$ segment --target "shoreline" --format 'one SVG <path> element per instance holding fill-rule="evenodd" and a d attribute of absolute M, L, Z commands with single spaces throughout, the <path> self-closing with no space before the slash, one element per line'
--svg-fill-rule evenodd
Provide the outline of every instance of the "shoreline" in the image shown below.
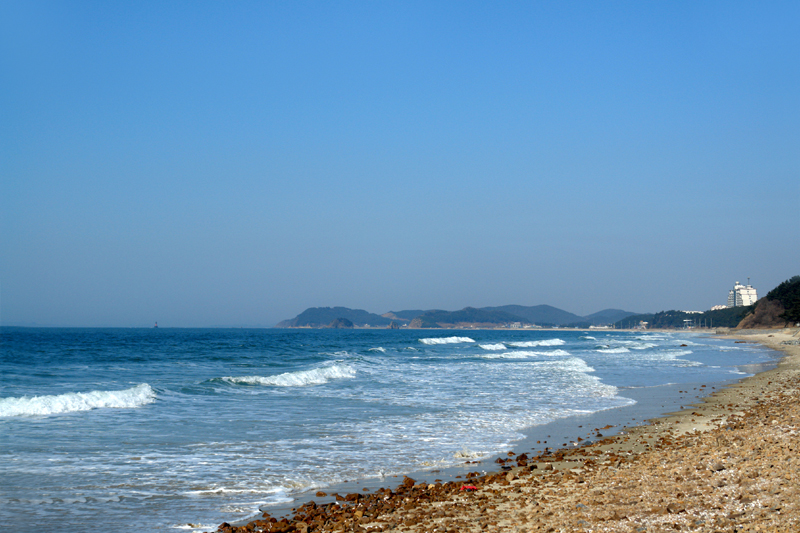
<path fill-rule="evenodd" d="M 729 383 L 700 398 L 686 399 L 687 408 L 650 419 L 647 424 L 619 428 L 619 434 L 608 436 L 599 432 L 614 428 L 593 428 L 591 444 L 564 448 L 561 441 L 544 453 L 508 454 L 505 464 L 491 463 L 496 472 L 482 473 L 481 463 L 455 468 L 464 473 L 450 481 L 398 479 L 399 487 L 366 493 L 357 488 L 369 482 L 362 479 L 353 484 L 354 492 L 336 497 L 337 503 L 294 502 L 296 515 L 283 518 L 266 515 L 239 528 L 224 523 L 219 531 L 501 531 L 659 531 L 668 526 L 670 530 L 705 531 L 739 531 L 800 529 L 800 499 L 796 486 L 800 476 L 797 448 L 786 435 L 800 435 L 800 406 L 796 405 L 795 391 L 800 385 L 800 345 L 781 345 L 781 341 L 800 341 L 800 329 L 785 329 L 725 332 L 722 338 L 758 343 L 784 354 L 773 368 Z M 518 444 L 527 449 L 531 437 Z M 394 485 L 388 477 L 379 484 Z"/>

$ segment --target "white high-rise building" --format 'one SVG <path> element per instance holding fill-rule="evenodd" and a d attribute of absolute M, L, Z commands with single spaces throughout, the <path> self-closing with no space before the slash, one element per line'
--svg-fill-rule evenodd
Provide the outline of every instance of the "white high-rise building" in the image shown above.
<path fill-rule="evenodd" d="M 754 304 L 758 298 L 756 289 L 749 284 L 749 277 L 747 285 L 743 285 L 738 281 L 735 282 L 734 288 L 729 291 L 727 307 L 735 307 L 748 306 Z"/>

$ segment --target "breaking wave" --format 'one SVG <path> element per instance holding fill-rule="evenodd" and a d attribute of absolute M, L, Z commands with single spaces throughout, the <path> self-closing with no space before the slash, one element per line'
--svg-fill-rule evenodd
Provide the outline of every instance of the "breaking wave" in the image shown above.
<path fill-rule="evenodd" d="M 590 373 L 595 371 L 595 369 L 587 365 L 584 360 L 576 357 L 562 360 L 546 361 L 542 361 L 531 363 L 532 366 L 550 370 L 571 373 Z"/>
<path fill-rule="evenodd" d="M 424 344 L 431 345 L 447 344 L 464 343 L 474 343 L 475 341 L 468 337 L 463 337 L 451 336 L 453 337 L 429 338 L 423 338 L 418 340 Z"/>
<path fill-rule="evenodd" d="M 316 369 L 284 373 L 270 376 L 256 376 L 224 377 L 220 380 L 236 385 L 254 385 L 288 387 L 293 387 L 324 384 L 334 379 L 353 378 L 356 373 L 355 369 L 346 365 L 335 365 Z"/>
<path fill-rule="evenodd" d="M 12 397 L 0 399 L 0 417 L 50 415 L 78 411 L 85 411 L 100 408 L 136 408 L 154 402 L 156 398 L 156 393 L 149 384 L 144 383 L 128 389 L 116 391 L 97 391 L 70 393 L 56 395 Z"/>
<path fill-rule="evenodd" d="M 571 354 L 564 350 L 558 349 L 551 351 L 527 351 L 521 350 L 508 352 L 500 354 L 490 354 L 480 355 L 481 358 L 488 359 L 525 359 L 530 357 L 545 356 L 570 356 Z"/>
<path fill-rule="evenodd" d="M 630 351 L 628 348 L 624 347 L 618 347 L 614 348 L 601 348 L 596 351 L 602 353 L 611 354 L 628 353 Z"/>
<path fill-rule="evenodd" d="M 556 338 L 557 339 L 548 339 L 536 341 L 511 342 L 507 343 L 510 346 L 522 348 L 526 347 L 549 346 L 560 346 L 565 344 L 564 340 Z"/>
<path fill-rule="evenodd" d="M 480 344 L 479 347 L 485 350 L 493 351 L 506 349 L 505 345 L 501 343 L 497 343 L 499 344 Z"/>

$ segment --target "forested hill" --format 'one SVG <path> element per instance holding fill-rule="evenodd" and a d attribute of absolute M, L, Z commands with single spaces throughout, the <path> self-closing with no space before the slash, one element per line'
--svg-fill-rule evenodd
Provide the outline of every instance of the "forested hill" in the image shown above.
<path fill-rule="evenodd" d="M 506 313 L 517 317 L 515 321 L 519 321 L 542 325 L 567 325 L 572 323 L 583 322 L 585 318 L 575 314 L 547 305 L 528 306 L 514 305 L 508 305 L 496 307 L 485 307 L 480 310 Z"/>
<path fill-rule="evenodd" d="M 305 327 L 317 328 L 326 326 L 332 323 L 338 319 L 345 319 L 357 326 L 384 327 L 388 326 L 392 321 L 391 319 L 359 309 L 351 309 L 343 307 L 317 307 L 307 309 L 293 319 L 281 321 L 276 327 L 282 328 Z"/>
<path fill-rule="evenodd" d="M 800 276 L 795 276 L 780 284 L 772 290 L 763 298 L 758 301 L 753 312 L 744 318 L 738 326 L 741 328 L 785 327 L 800 323 Z"/>
<path fill-rule="evenodd" d="M 677 310 L 663 311 L 653 314 L 642 314 L 630 316 L 615 322 L 615 328 L 622 329 L 635 327 L 641 322 L 647 322 L 647 328 L 666 329 L 679 329 L 684 327 L 686 320 L 690 321 L 689 325 L 697 327 L 736 327 L 745 316 L 754 309 L 754 305 L 745 307 L 737 307 L 699 313 L 689 313 Z"/>
<path fill-rule="evenodd" d="M 429 311 L 415 318 L 411 323 L 411 327 L 439 327 L 469 324 L 499 325 L 517 322 L 522 323 L 532 323 L 523 317 L 499 310 L 490 310 L 467 307 L 459 311 L 445 311 L 439 310 Z"/>
<path fill-rule="evenodd" d="M 614 309 L 608 309 L 584 317 L 547 305 L 529 306 L 509 305 L 507 306 L 477 308 L 469 307 L 456 311 L 434 310 L 414 310 L 392 311 L 379 315 L 362 310 L 356 310 L 343 307 L 325 307 L 309 308 L 293 319 L 281 321 L 276 327 L 308 327 L 317 328 L 326 326 L 336 319 L 347 319 L 358 327 L 387 327 L 390 323 L 401 324 L 408 324 L 413 327 L 434 328 L 462 325 L 484 325 L 488 327 L 514 323 L 544 326 L 563 326 L 586 327 L 597 324 L 608 324 L 635 313 Z"/>

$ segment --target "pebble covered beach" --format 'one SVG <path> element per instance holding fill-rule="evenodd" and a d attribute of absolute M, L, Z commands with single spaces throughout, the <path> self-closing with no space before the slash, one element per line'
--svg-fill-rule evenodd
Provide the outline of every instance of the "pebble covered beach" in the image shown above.
<path fill-rule="evenodd" d="M 608 428 L 594 428 L 591 445 L 533 455 L 511 452 L 497 462 L 495 473 L 470 472 L 462 480 L 428 483 L 405 478 L 399 486 L 382 488 L 370 493 L 333 494 L 337 500 L 320 506 L 311 500 L 295 510 L 290 516 L 274 517 L 266 513 L 260 518 L 243 525 L 220 524 L 218 531 L 227 533 L 260 531 L 275 532 L 394 531 L 398 532 L 561 531 L 611 532 L 714 531 L 800 531 L 800 329 L 732 332 L 739 342 L 757 342 L 786 354 L 776 367 L 717 391 L 691 407 L 608 437 L 602 434 Z"/>

